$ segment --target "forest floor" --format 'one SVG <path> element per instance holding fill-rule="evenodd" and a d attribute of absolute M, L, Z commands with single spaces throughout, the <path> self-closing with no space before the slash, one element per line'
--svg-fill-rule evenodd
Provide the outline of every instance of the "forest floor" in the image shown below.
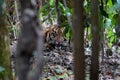
<path fill-rule="evenodd" d="M 44 50 L 44 56 L 47 60 L 47 62 L 44 68 L 43 76 L 43 80 L 74 80 L 73 69 L 73 52 L 71 48 L 70 47 L 60 48 L 62 47 L 57 47 L 51 50 L 47 49 Z M 103 57 L 105 58 L 101 58 L 103 56 L 100 56 L 100 72 L 99 76 L 100 74 L 99 80 L 120 80 L 120 59 L 120 55 L 118 53 L 120 49 L 111 50 L 110 48 L 110 51 L 106 51 L 105 55 L 106 53 L 107 55 Z M 86 47 L 85 51 L 86 57 L 85 63 L 86 61 L 86 80 L 90 80 L 88 79 L 89 77 L 90 63 L 91 63 L 90 59 L 91 51 L 88 47 L 88 50 Z M 11 55 L 14 56 L 16 51 L 14 50 L 16 50 L 16 46 L 17 42 L 15 40 L 11 45 Z M 115 77 L 119 78 L 119 79 L 115 79 L 113 78 L 117 78 Z M 14 68 L 14 63 L 12 64 L 13 66 Z M 112 50 L 112 54 L 111 56 L 111 52 Z"/>

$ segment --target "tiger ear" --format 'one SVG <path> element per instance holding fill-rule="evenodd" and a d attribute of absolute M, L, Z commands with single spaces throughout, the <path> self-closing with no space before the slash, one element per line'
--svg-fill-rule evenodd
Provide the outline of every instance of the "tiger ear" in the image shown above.
<path fill-rule="evenodd" d="M 56 28 L 54 25 L 52 25 L 49 30 L 51 34 L 51 32 Z"/>

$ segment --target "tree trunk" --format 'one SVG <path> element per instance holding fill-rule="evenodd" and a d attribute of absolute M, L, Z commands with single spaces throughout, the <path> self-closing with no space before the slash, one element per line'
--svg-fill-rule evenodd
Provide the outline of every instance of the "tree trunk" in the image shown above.
<path fill-rule="evenodd" d="M 40 80 L 39 77 L 41 77 L 42 73 L 42 70 L 44 65 L 43 48 L 43 35 L 41 27 L 39 23 L 38 16 L 37 17 L 38 13 L 36 5 L 36 1 L 35 3 L 34 0 L 20 0 L 22 13 L 22 18 L 21 23 L 22 21 L 22 27 L 21 32 L 19 37 L 17 46 L 16 61 L 16 69 L 17 75 L 19 80 Z M 31 58 L 35 57 L 33 58 L 36 58 L 34 59 L 34 63 L 32 62 L 31 64 Z"/>
<path fill-rule="evenodd" d="M 90 80 L 98 80 L 99 74 L 99 37 L 100 39 L 99 32 L 99 23 L 98 8 L 98 1 L 96 0 L 91 0 L 91 17 L 92 31 L 92 54 L 91 65 L 90 76 Z"/>
<path fill-rule="evenodd" d="M 60 0 L 55 0 L 55 4 L 56 12 L 57 21 L 58 27 L 60 26 L 61 22 L 61 17 L 59 4 Z"/>
<path fill-rule="evenodd" d="M 73 40 L 74 48 L 73 46 L 74 50 L 74 70 L 75 80 L 84 80 L 85 78 L 85 61 L 84 46 L 84 29 L 83 24 L 84 22 L 83 21 L 84 17 L 83 12 L 84 12 L 83 5 L 83 1 L 85 0 L 73 0 Z"/>
<path fill-rule="evenodd" d="M 2 8 L 2 4 L 3 0 L 0 0 L 0 67 L 4 68 L 5 70 L 1 72 L 0 73 L 0 80 L 12 80 L 12 74 L 10 62 L 10 54 L 9 41 L 8 32 L 8 28 L 5 21 L 5 16 L 4 12 Z"/>

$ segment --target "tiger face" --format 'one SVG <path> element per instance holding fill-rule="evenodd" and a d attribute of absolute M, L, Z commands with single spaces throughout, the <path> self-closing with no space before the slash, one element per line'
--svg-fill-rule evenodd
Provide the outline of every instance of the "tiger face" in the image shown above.
<path fill-rule="evenodd" d="M 59 28 L 55 26 L 51 26 L 50 28 L 45 30 L 44 33 L 44 39 L 46 44 L 47 42 L 47 47 L 49 45 L 51 47 L 55 47 L 57 45 L 61 44 L 64 39 L 62 36 L 63 28 Z"/>

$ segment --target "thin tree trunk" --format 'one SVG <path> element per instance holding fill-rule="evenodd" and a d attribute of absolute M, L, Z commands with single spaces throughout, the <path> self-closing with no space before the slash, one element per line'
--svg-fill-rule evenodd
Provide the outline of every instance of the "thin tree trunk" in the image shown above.
<path fill-rule="evenodd" d="M 61 21 L 60 18 L 61 20 L 60 15 L 60 11 L 59 4 L 60 0 L 55 0 L 55 4 L 56 12 L 57 22 L 58 28 L 60 26 L 61 22 Z"/>
<path fill-rule="evenodd" d="M 91 17 L 92 21 L 91 19 L 92 29 L 92 54 L 91 65 L 90 76 L 90 80 L 98 80 L 99 74 L 99 37 L 100 39 L 99 34 L 99 23 L 98 8 L 98 0 L 91 0 Z"/>
<path fill-rule="evenodd" d="M 19 27 L 20 23 L 19 21 L 20 21 L 19 17 L 18 6 L 17 2 L 19 1 L 15 0 L 14 1 L 15 8 L 16 16 L 16 31 L 15 35 L 16 33 L 15 38 L 16 40 L 18 37 L 18 36 L 20 29 L 20 25 Z"/>
<path fill-rule="evenodd" d="M 8 29 L 6 24 L 7 24 L 5 21 L 5 16 L 4 12 L 2 8 L 3 0 L 0 0 L 0 67 L 4 68 L 5 70 L 2 72 L 0 72 L 0 80 L 12 80 L 12 74 L 10 62 L 10 53 L 9 42 Z"/>
<path fill-rule="evenodd" d="M 101 29 L 100 40 L 100 51 L 101 49 L 100 58 L 101 62 L 100 60 L 102 66 L 103 63 L 104 55 L 105 54 L 104 51 L 104 43 L 105 45 L 104 40 L 104 36 L 105 36 L 104 32 L 105 28 L 104 30 L 104 24 L 102 24 L 100 25 Z M 101 23 L 105 23 L 103 21 L 103 17 L 101 17 Z"/>
<path fill-rule="evenodd" d="M 85 61 L 84 46 L 84 29 L 83 24 L 84 26 L 83 21 L 84 17 L 83 12 L 84 12 L 83 5 L 83 1 L 85 0 L 73 0 L 73 40 L 74 48 L 73 46 L 74 50 L 74 70 L 75 80 L 84 80 L 85 78 Z"/>

